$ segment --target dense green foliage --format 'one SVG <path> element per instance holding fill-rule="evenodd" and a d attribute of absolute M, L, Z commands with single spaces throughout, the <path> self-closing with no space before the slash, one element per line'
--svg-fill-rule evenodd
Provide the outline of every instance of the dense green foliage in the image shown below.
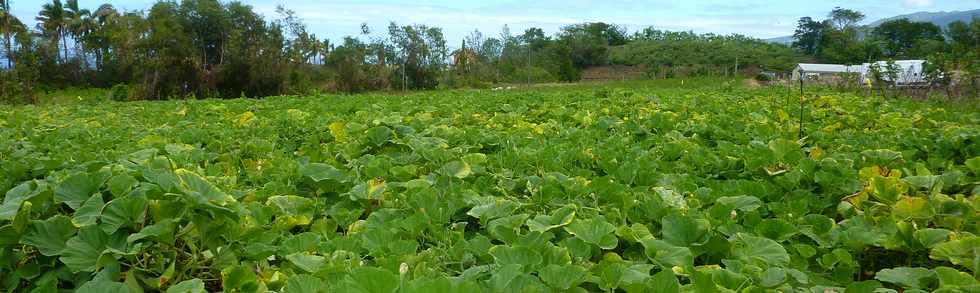
<path fill-rule="evenodd" d="M 699 35 L 689 32 L 676 32 L 662 31 L 648 28 L 634 34 L 631 44 L 617 48 L 612 55 L 613 63 L 632 65 L 645 65 L 651 77 L 717 76 L 741 74 L 750 76 L 761 71 L 778 72 L 789 72 L 803 59 L 802 55 L 783 45 L 770 43 L 760 40 L 739 35 L 723 36 L 711 34 Z"/>
<path fill-rule="evenodd" d="M 599 22 L 568 25 L 551 37 L 540 28 L 531 28 L 514 35 L 505 25 L 499 36 L 489 37 L 476 30 L 460 44 L 448 44 L 440 28 L 422 24 L 402 25 L 392 22 L 385 30 L 375 31 L 364 25 L 360 34 L 332 42 L 313 35 L 293 11 L 280 7 L 274 16 L 259 15 L 251 7 L 236 1 L 202 0 L 159 1 L 144 11 L 120 11 L 107 3 L 92 11 L 79 6 L 78 0 L 53 0 L 42 5 L 35 28 L 25 27 L 8 9 L 11 0 L 0 0 L 0 30 L 3 34 L 1 55 L 7 61 L 0 71 L 0 101 L 8 103 L 37 103 L 44 92 L 71 87 L 113 88 L 117 100 L 221 97 L 229 98 L 312 93 L 329 91 L 358 92 L 377 90 L 418 90 L 461 87 L 486 88 L 494 84 L 565 82 L 579 81 L 585 68 L 615 64 L 646 65 L 664 72 L 676 65 L 678 75 L 720 75 L 733 72 L 737 60 L 743 60 L 743 69 L 769 68 L 775 70 L 785 70 L 800 57 L 786 47 L 740 36 L 696 36 L 690 33 L 657 32 L 685 37 L 667 40 L 650 35 L 653 28 L 632 36 L 622 27 Z M 683 53 L 649 56 L 639 55 L 663 50 Z"/>
<path fill-rule="evenodd" d="M 859 292 L 977 292 L 980 288 L 980 126 L 977 101 L 954 103 L 884 100 L 827 92 L 806 100 L 806 138 L 798 140 L 798 99 L 777 88 L 746 89 L 713 81 L 699 83 L 688 80 L 599 86 L 554 87 L 528 91 L 462 91 L 422 92 L 406 96 L 320 96 L 225 100 L 91 103 L 0 108 L 0 240 L 0 285 L 6 291 L 165 292 L 371 292 Z"/>

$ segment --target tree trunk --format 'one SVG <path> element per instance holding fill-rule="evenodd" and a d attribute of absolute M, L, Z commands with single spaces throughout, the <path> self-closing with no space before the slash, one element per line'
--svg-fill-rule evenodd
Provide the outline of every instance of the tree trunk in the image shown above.
<path fill-rule="evenodd" d="M 66 34 L 62 28 L 61 30 L 61 35 L 62 43 L 64 50 L 64 63 L 67 64 L 69 59 L 68 52 L 67 43 L 67 39 Z"/>

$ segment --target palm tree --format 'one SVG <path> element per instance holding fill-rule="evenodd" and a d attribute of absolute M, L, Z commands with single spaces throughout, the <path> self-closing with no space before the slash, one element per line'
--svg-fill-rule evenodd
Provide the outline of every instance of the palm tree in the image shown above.
<path fill-rule="evenodd" d="M 3 34 L 4 39 L 5 57 L 7 61 L 7 68 L 12 67 L 12 60 L 11 51 L 12 53 L 11 39 L 14 23 L 20 23 L 10 11 L 10 0 L 0 0 L 0 30 Z"/>
<path fill-rule="evenodd" d="M 71 35 L 73 39 L 77 54 L 81 57 L 83 63 L 87 63 L 84 44 L 81 40 L 89 34 L 95 25 L 94 21 L 89 10 L 80 8 L 77 0 L 68 0 L 65 6 L 65 11 L 66 27 L 67 33 Z"/>
<path fill-rule="evenodd" d="M 46 36 L 51 40 L 51 43 L 56 49 L 60 41 L 64 47 L 64 57 L 63 61 L 68 59 L 68 54 L 67 43 L 63 41 L 66 31 L 66 11 L 60 0 L 53 0 L 52 3 L 47 3 L 43 5 L 41 10 L 36 18 L 38 22 L 37 26 L 43 33 Z"/>
<path fill-rule="evenodd" d="M 7 68 L 12 68 L 14 60 L 13 53 L 13 44 L 15 41 L 15 35 L 26 34 L 26 27 L 11 11 L 11 0 L 0 0 L 0 32 L 2 32 L 3 37 L 5 58 L 7 62 Z"/>

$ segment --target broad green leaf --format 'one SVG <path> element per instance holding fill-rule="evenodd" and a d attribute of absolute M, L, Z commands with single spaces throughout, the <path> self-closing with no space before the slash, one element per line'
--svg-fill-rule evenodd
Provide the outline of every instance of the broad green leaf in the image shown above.
<path fill-rule="evenodd" d="M 348 178 L 347 174 L 330 165 L 321 163 L 311 163 L 309 164 L 300 166 L 299 171 L 302 176 L 307 177 L 316 182 L 320 182 L 326 180 L 332 180 L 341 183 L 347 182 Z"/>
<path fill-rule="evenodd" d="M 588 273 L 583 267 L 575 265 L 560 265 L 552 264 L 543 268 L 538 271 L 538 275 L 546 284 L 555 289 L 562 290 L 567 290 L 581 283 Z"/>
<path fill-rule="evenodd" d="M 24 202 L 41 193 L 46 187 L 46 185 L 37 181 L 26 181 L 7 191 L 0 206 L 0 220 L 13 220 Z"/>
<path fill-rule="evenodd" d="M 108 184 L 109 190 L 112 195 L 116 197 L 121 197 L 127 195 L 129 191 L 133 189 L 138 183 L 137 179 L 130 175 L 125 174 L 114 176 L 108 180 Z"/>
<path fill-rule="evenodd" d="M 210 203 L 220 206 L 223 206 L 230 202 L 235 202 L 234 198 L 220 190 L 202 177 L 193 172 L 183 169 L 179 169 L 174 173 L 180 178 L 180 188 L 184 195 L 194 204 L 203 205 Z"/>
<path fill-rule="evenodd" d="M 895 284 L 904 287 L 902 288 L 919 289 L 924 289 L 931 288 L 932 284 L 936 282 L 936 276 L 935 272 L 925 268 L 898 267 L 893 269 L 886 269 L 876 272 L 875 279 L 883 282 Z"/>
<path fill-rule="evenodd" d="M 146 214 L 147 200 L 141 196 L 129 196 L 115 199 L 106 204 L 101 216 L 101 228 L 108 234 L 114 233 L 119 229 L 123 227 L 134 227 L 138 224 L 143 222 Z"/>
<path fill-rule="evenodd" d="M 786 282 L 787 280 L 787 275 L 785 270 L 781 268 L 777 267 L 771 267 L 763 272 L 760 278 L 760 285 L 767 288 L 774 288 Z"/>
<path fill-rule="evenodd" d="M 102 197 L 101 193 L 97 193 L 83 203 L 83 205 L 74 213 L 72 220 L 73 224 L 79 227 L 91 226 L 97 224 L 98 219 L 102 212 L 102 210 L 105 204 Z"/>
<path fill-rule="evenodd" d="M 59 215 L 40 221 L 35 220 L 31 222 L 26 232 L 21 239 L 21 243 L 32 246 L 45 256 L 59 256 L 66 247 L 66 243 L 75 235 L 76 229 L 69 218 L 65 216 Z"/>
<path fill-rule="evenodd" d="M 762 201 L 756 197 L 752 196 L 736 196 L 732 197 L 722 197 L 717 199 L 716 202 L 719 204 L 731 207 L 731 208 L 744 211 L 752 211 L 757 209 L 762 206 Z"/>
<path fill-rule="evenodd" d="M 672 270 L 668 269 L 664 269 L 652 276 L 651 280 L 649 282 L 651 289 L 655 292 L 680 292 L 680 285 L 679 281 L 677 277 Z"/>
<path fill-rule="evenodd" d="M 378 200 L 382 198 L 384 193 L 387 189 L 387 185 L 385 182 L 378 179 L 372 179 L 360 184 L 356 185 L 350 192 L 350 198 L 353 200 Z"/>
<path fill-rule="evenodd" d="M 931 251 L 930 257 L 937 260 L 948 261 L 954 264 L 962 266 L 976 273 L 980 272 L 980 237 L 973 237 L 955 240 L 936 245 Z"/>
<path fill-rule="evenodd" d="M 302 270 L 308 273 L 314 273 L 320 270 L 327 262 L 325 257 L 317 255 L 313 255 L 305 253 L 294 253 L 284 257 L 291 263 Z"/>
<path fill-rule="evenodd" d="M 732 246 L 733 255 L 745 263 L 758 265 L 762 267 L 769 267 L 773 266 L 780 267 L 787 267 L 790 261 L 790 257 L 785 248 L 775 241 L 767 238 L 752 236 L 748 234 L 740 233 L 734 237 L 734 242 Z"/>
<path fill-rule="evenodd" d="M 688 247 L 701 245 L 707 242 L 710 236 L 709 232 L 710 228 L 709 222 L 703 219 L 674 214 L 666 215 L 662 220 L 662 236 L 667 242 L 677 246 Z"/>
<path fill-rule="evenodd" d="M 845 292 L 850 293 L 873 293 L 877 292 L 877 289 L 882 288 L 882 284 L 875 280 L 869 280 L 865 281 L 852 283 L 846 287 Z"/>
<path fill-rule="evenodd" d="M 640 241 L 644 248 L 644 254 L 651 260 L 658 265 L 662 265 L 667 268 L 679 267 L 685 269 L 693 268 L 694 261 L 694 257 L 690 249 L 686 247 L 681 247 L 675 246 L 665 241 L 651 238 L 647 238 Z"/>
<path fill-rule="evenodd" d="M 360 267 L 353 270 L 348 276 L 348 282 L 353 284 L 355 288 L 359 289 L 358 292 L 367 293 L 393 293 L 399 287 L 399 280 L 397 275 L 393 273 L 383 269 L 371 267 Z"/>
<path fill-rule="evenodd" d="M 979 292 L 976 290 L 980 290 L 980 282 L 974 277 L 967 273 L 959 271 L 955 269 L 947 267 L 938 267 L 934 269 L 940 288 L 956 288 L 973 289 L 966 292 Z"/>
<path fill-rule="evenodd" d="M 310 275 L 297 275 L 289 278 L 282 292 L 285 293 L 311 293 L 324 292 L 325 284 L 321 279 Z"/>
<path fill-rule="evenodd" d="M 686 201 L 682 195 L 674 190 L 662 187 L 655 187 L 653 190 L 663 201 L 666 205 L 674 209 L 681 210 L 687 210 L 688 206 Z"/>
<path fill-rule="evenodd" d="M 530 231 L 535 232 L 545 232 L 552 229 L 562 227 L 571 223 L 575 216 L 574 208 L 570 207 L 564 207 L 557 210 L 550 215 L 539 215 L 527 221 L 527 224 Z"/>
<path fill-rule="evenodd" d="M 314 201 L 308 198 L 289 195 L 287 196 L 275 196 L 269 197 L 266 204 L 277 207 L 282 214 L 289 215 L 304 215 L 313 213 Z"/>
<path fill-rule="evenodd" d="M 513 201 L 507 200 L 495 200 L 492 202 L 475 206 L 468 211 L 466 214 L 484 221 L 511 215 L 511 214 L 518 209 L 519 205 Z"/>
<path fill-rule="evenodd" d="M 235 266 L 229 267 L 221 271 L 222 283 L 222 288 L 226 291 L 230 291 L 235 290 L 239 292 L 257 292 L 260 286 L 257 277 L 251 268 L 243 265 L 239 265 Z"/>
<path fill-rule="evenodd" d="M 534 250 L 526 247 L 495 246 L 490 249 L 489 253 L 493 256 L 495 263 L 501 266 L 516 264 L 526 268 L 532 268 L 540 264 L 543 260 L 540 252 Z"/>
<path fill-rule="evenodd" d="M 80 208 L 83 203 L 98 191 L 99 186 L 88 174 L 82 173 L 77 173 L 66 178 L 58 184 L 54 192 L 54 197 L 57 202 L 61 202 L 66 204 L 74 210 Z"/>
<path fill-rule="evenodd" d="M 94 280 L 84 284 L 78 288 L 75 292 L 78 293 L 130 293 L 130 289 L 127 285 L 123 283 L 100 280 Z"/>
<path fill-rule="evenodd" d="M 898 219 L 925 219 L 930 218 L 935 215 L 933 208 L 929 203 L 928 199 L 916 197 L 903 196 L 893 207 L 893 215 Z"/>
<path fill-rule="evenodd" d="M 448 176 L 463 179 L 471 175 L 472 171 L 471 166 L 467 163 L 463 161 L 453 161 L 446 164 L 441 168 L 440 167 L 439 173 Z"/>
<path fill-rule="evenodd" d="M 927 248 L 932 248 L 937 245 L 944 242 L 948 241 L 953 233 L 951 231 L 944 229 L 940 229 L 926 228 L 914 232 L 913 237 L 922 245 Z"/>
<path fill-rule="evenodd" d="M 380 146 L 386 143 L 391 139 L 393 135 L 393 131 L 389 128 L 384 126 L 379 126 L 367 130 L 368 143 L 376 146 Z"/>
<path fill-rule="evenodd" d="M 798 229 L 794 225 L 787 221 L 780 219 L 763 219 L 756 227 L 756 232 L 760 235 L 780 242 L 788 240 L 798 233 Z"/>
<path fill-rule="evenodd" d="M 59 260 L 63 263 L 73 272 L 92 272 L 97 270 L 105 264 L 109 259 L 104 259 L 103 254 L 109 248 L 114 248 L 121 250 L 126 247 L 125 238 L 117 234 L 109 235 L 105 233 L 96 226 L 89 226 L 81 229 L 78 234 L 67 241 L 66 247 L 61 253 Z"/>
<path fill-rule="evenodd" d="M 642 282 L 646 280 L 649 276 L 649 272 L 652 266 L 646 265 L 637 265 L 631 266 L 624 262 L 604 262 L 597 266 L 599 281 L 599 287 L 607 292 L 617 288 L 623 288 L 638 284 L 643 285 Z"/>
<path fill-rule="evenodd" d="M 183 281 L 172 286 L 167 289 L 165 293 L 205 293 L 207 292 L 203 281 L 199 279 L 192 279 L 190 280 Z"/>
<path fill-rule="evenodd" d="M 577 219 L 570 224 L 564 227 L 567 232 L 588 243 L 596 245 L 603 249 L 614 249 L 618 244 L 618 239 L 615 235 L 615 226 L 600 218 L 595 218 L 591 219 Z"/>
<path fill-rule="evenodd" d="M 174 234 L 177 224 L 176 219 L 171 218 L 169 219 L 165 219 L 152 225 L 146 226 L 137 233 L 129 235 L 127 238 L 127 242 L 131 243 L 146 239 L 154 239 L 162 243 L 173 245 L 175 243 Z"/>

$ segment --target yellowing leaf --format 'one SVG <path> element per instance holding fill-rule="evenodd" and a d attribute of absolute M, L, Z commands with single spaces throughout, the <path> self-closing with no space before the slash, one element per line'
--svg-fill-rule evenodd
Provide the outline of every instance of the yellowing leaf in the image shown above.
<path fill-rule="evenodd" d="M 347 142 L 347 136 L 345 130 L 344 131 L 345 125 L 340 122 L 332 122 L 328 127 L 332 136 L 333 136 L 336 141 L 341 142 Z"/>
<path fill-rule="evenodd" d="M 247 125 L 254 120 L 255 116 L 254 112 L 248 111 L 243 113 L 238 117 L 237 122 L 238 126 L 243 126 Z"/>

